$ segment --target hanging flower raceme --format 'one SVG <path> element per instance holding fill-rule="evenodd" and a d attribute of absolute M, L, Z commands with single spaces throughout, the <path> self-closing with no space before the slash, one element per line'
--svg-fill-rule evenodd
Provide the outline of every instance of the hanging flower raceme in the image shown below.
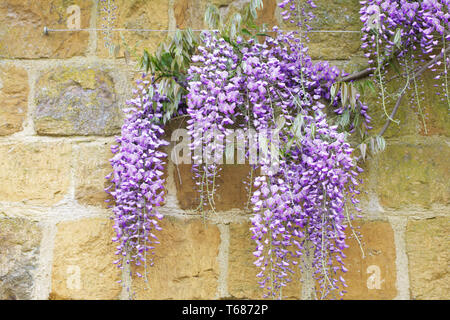
<path fill-rule="evenodd" d="M 421 51 L 426 56 L 431 56 L 436 49 L 441 50 L 443 42 L 450 42 L 450 1 L 446 0 L 431 0 L 419 1 L 397 0 L 369 0 L 365 1 L 361 1 L 362 7 L 360 11 L 361 19 L 364 24 L 362 41 L 363 43 L 362 48 L 367 49 L 368 53 L 366 55 L 373 60 L 378 56 L 382 58 L 391 55 L 396 52 L 399 57 L 405 57 L 409 52 L 414 59 L 414 51 Z"/>
<path fill-rule="evenodd" d="M 275 28 L 276 38 L 267 37 L 264 43 L 237 38 L 238 46 L 232 46 L 216 34 L 203 34 L 204 46 L 199 48 L 199 55 L 192 58 L 195 63 L 189 70 L 188 108 L 187 112 L 191 117 L 188 128 L 193 141 L 191 148 L 194 152 L 194 161 L 199 160 L 200 151 L 215 144 L 211 136 L 205 140 L 205 132 L 215 129 L 220 142 L 232 133 L 231 126 L 242 129 L 248 135 L 250 128 L 258 133 L 278 131 L 279 147 L 290 145 L 284 150 L 274 171 L 269 160 L 271 150 L 264 159 L 258 158 L 257 167 L 267 174 L 256 178 L 254 185 L 257 189 L 251 197 L 255 215 L 252 219 L 252 230 L 257 249 L 254 254 L 257 258 L 256 265 L 262 269 L 258 276 L 267 297 L 282 298 L 282 291 L 306 250 L 312 248 L 312 259 L 316 277 L 322 289 L 323 296 L 338 287 L 338 281 L 345 285 L 345 280 L 335 278 L 338 269 L 346 271 L 345 267 L 336 267 L 335 263 L 342 263 L 344 256 L 342 250 L 346 247 L 344 231 L 349 218 L 345 216 L 344 207 L 347 201 L 358 202 L 354 198 L 358 167 L 353 164 L 351 156 L 352 151 L 343 134 L 338 133 L 336 126 L 330 126 L 324 112 L 325 106 L 322 100 L 330 100 L 330 88 L 340 75 L 340 70 L 324 62 L 314 64 L 295 32 L 284 33 Z M 201 163 L 197 170 L 197 179 L 201 194 L 214 175 L 208 176 L 208 169 L 215 165 Z M 370 122 L 365 106 L 361 104 L 360 113 Z M 249 141 L 261 150 L 261 140 Z M 335 103 L 335 111 L 338 115 L 345 106 L 339 106 Z M 274 137 L 269 136 L 266 145 L 274 142 Z M 284 119 L 282 126 L 278 127 L 280 117 Z"/>
<path fill-rule="evenodd" d="M 160 230 L 159 221 L 163 217 L 158 208 L 164 201 L 164 183 L 163 174 L 166 154 L 160 150 L 169 143 L 161 139 L 164 131 L 160 123 L 163 97 L 159 95 L 154 84 L 146 80 L 138 80 L 138 88 L 134 91 L 135 97 L 127 102 L 130 108 L 125 110 L 128 114 L 122 127 L 122 135 L 116 138 L 117 144 L 112 147 L 114 156 L 110 161 L 114 171 L 107 177 L 112 183 L 113 189 L 109 192 L 115 200 L 114 213 L 114 229 L 117 236 L 112 240 L 118 243 L 116 254 L 120 258 L 115 262 L 121 268 L 126 264 L 144 265 L 152 264 L 151 254 L 158 241 L 154 232 Z"/>
<path fill-rule="evenodd" d="M 255 264 L 262 269 L 258 275 L 261 279 L 260 286 L 266 289 L 266 296 L 282 298 L 281 290 L 290 280 L 290 275 L 303 256 L 312 250 L 312 267 L 320 288 L 319 293 L 322 298 L 333 290 L 339 288 L 339 282 L 346 287 L 345 280 L 340 276 L 338 281 L 336 275 L 339 270 L 346 272 L 343 262 L 344 255 L 343 249 L 347 247 L 344 232 L 351 217 L 346 215 L 345 205 L 349 199 L 355 206 L 359 201 L 353 197 L 360 192 L 356 191 L 358 171 L 363 171 L 354 164 L 351 155 L 353 150 L 345 140 L 344 134 L 336 132 L 336 127 L 329 126 L 323 113 L 319 111 L 313 116 L 299 115 L 301 122 L 296 124 L 296 143 L 289 151 L 289 155 L 280 161 L 280 169 L 276 175 L 258 177 L 254 185 L 259 188 L 253 193 L 252 202 L 254 206 L 255 215 L 252 219 L 252 230 L 257 249 L 254 254 L 258 257 Z M 336 266 L 336 262 L 343 265 Z"/>

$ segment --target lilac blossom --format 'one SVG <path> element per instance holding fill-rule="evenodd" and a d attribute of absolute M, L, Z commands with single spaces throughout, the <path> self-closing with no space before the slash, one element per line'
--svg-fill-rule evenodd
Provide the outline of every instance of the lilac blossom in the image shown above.
<path fill-rule="evenodd" d="M 164 217 L 157 209 L 164 201 L 164 167 L 166 155 L 160 148 L 169 144 L 161 138 L 164 132 L 160 124 L 162 103 L 164 99 L 157 91 L 155 84 L 145 79 L 137 81 L 138 87 L 133 92 L 136 96 L 127 102 L 129 108 L 125 110 L 128 114 L 122 127 L 121 136 L 116 138 L 117 145 L 112 146 L 111 150 L 115 155 L 110 161 L 114 171 L 107 177 L 112 183 L 110 193 L 114 199 L 115 204 L 113 209 L 114 217 L 114 229 L 116 233 L 113 241 L 118 243 L 116 253 L 118 259 L 114 262 L 122 269 L 127 264 L 142 265 L 153 264 L 151 255 L 155 245 L 158 241 L 155 231 L 162 230 L 158 222 Z"/>

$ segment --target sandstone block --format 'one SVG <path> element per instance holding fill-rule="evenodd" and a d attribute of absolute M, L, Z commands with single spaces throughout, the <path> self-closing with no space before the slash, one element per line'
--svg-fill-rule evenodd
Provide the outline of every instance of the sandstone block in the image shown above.
<path fill-rule="evenodd" d="M 89 28 L 90 24 L 91 9 L 94 3 L 92 0 L 79 0 L 75 1 L 57 0 L 34 1 L 22 0 L 5 0 L 0 3 L 0 24 L 2 27 L 0 31 L 0 57 L 9 58 L 25 58 L 29 59 L 38 58 L 66 58 L 83 55 L 86 53 L 89 42 L 89 34 L 87 31 L 77 32 L 52 32 L 48 35 L 43 35 L 44 25 L 51 29 L 67 29 L 67 23 L 68 19 L 73 19 L 73 10 L 69 10 L 69 6 L 76 5 L 80 8 L 80 28 Z"/>
<path fill-rule="evenodd" d="M 75 197 L 81 203 L 91 205 L 106 207 L 108 204 L 104 201 L 112 198 L 103 190 L 111 184 L 104 178 L 113 170 L 109 162 L 113 155 L 110 149 L 111 145 L 110 143 L 105 143 L 101 145 L 80 145 L 80 148 L 76 155 L 76 169 L 75 174 L 76 178 Z"/>
<path fill-rule="evenodd" d="M 32 292 L 34 285 L 34 274 L 37 268 L 39 261 L 40 242 L 42 237 L 41 229 L 34 223 L 21 219 L 0 219 L 0 300 L 27 300 L 32 298 Z"/>
<path fill-rule="evenodd" d="M 419 300 L 448 300 L 450 296 L 450 289 L 449 285 L 450 281 L 449 264 L 449 253 L 448 249 L 450 245 L 449 237 L 450 227 L 450 221 L 448 217 L 442 217 L 433 219 L 419 220 L 409 220 L 406 232 L 406 243 L 409 265 L 410 286 L 411 298 Z"/>
<path fill-rule="evenodd" d="M 230 224 L 230 241 L 228 273 L 228 291 L 231 297 L 237 299 L 262 299 L 264 293 L 257 282 L 261 280 L 255 276 L 260 272 L 260 269 L 254 265 L 256 258 L 253 254 L 256 247 L 254 240 L 252 240 L 250 231 L 251 223 L 243 223 L 239 224 Z M 296 269 L 297 272 L 292 276 L 293 281 L 288 284 L 282 291 L 283 299 L 301 299 L 302 288 L 300 271 Z"/>
<path fill-rule="evenodd" d="M 86 68 L 64 67 L 48 71 L 41 76 L 36 85 L 37 92 L 35 97 L 36 107 L 33 117 L 37 133 L 41 135 L 98 135 L 109 136 L 120 132 L 121 120 L 121 111 L 118 105 L 112 77 L 106 72 L 98 69 Z"/>
<path fill-rule="evenodd" d="M 2 182 L 0 189 L 0 201 L 21 201 L 34 204 L 54 204 L 61 200 L 67 192 L 70 184 L 71 148 L 69 144 L 61 142 L 51 143 L 38 142 L 40 143 L 24 143 L 6 144 L 0 145 L 0 178 Z"/>
<path fill-rule="evenodd" d="M 220 241 L 220 233 L 217 227 L 208 223 L 204 224 L 201 220 L 185 221 L 165 216 L 161 225 L 163 230 L 157 233 L 160 244 L 156 245 L 154 260 L 154 266 L 148 269 L 148 283 L 142 278 L 133 278 L 133 284 L 137 299 L 213 299 L 217 292 L 219 269 L 218 256 Z M 144 274 L 144 268 L 140 267 L 138 272 Z"/>
<path fill-rule="evenodd" d="M 448 145 L 444 143 L 418 143 L 416 144 L 405 142 L 404 143 L 388 144 L 387 149 L 379 155 L 377 178 L 377 192 L 382 206 L 394 208 L 404 207 L 412 205 L 417 205 L 425 207 L 430 207 L 433 203 L 448 204 L 449 200 L 450 180 L 450 166 L 447 160 L 450 156 L 450 149 Z"/>
<path fill-rule="evenodd" d="M 84 300 L 82 299 L 94 300 L 117 299 L 121 291 L 121 285 L 117 282 L 121 277 L 120 269 L 112 262 L 117 259 L 114 254 L 116 245 L 112 241 L 114 234 L 112 227 L 112 221 L 102 218 L 95 218 L 66 222 L 62 222 L 57 225 L 58 230 L 55 240 L 52 274 L 52 288 L 50 299 L 60 300 L 64 299 Z"/>
<path fill-rule="evenodd" d="M 25 69 L 11 65 L 0 65 L 0 100 L 2 104 L 0 108 L 0 136 L 8 135 L 23 130 L 23 122 L 26 116 L 26 113 L 28 109 L 28 94 L 29 90 L 28 81 L 28 74 Z"/>
<path fill-rule="evenodd" d="M 360 221 L 352 224 L 360 234 L 360 238 L 365 257 L 363 259 L 361 248 L 349 228 L 346 232 L 348 237 L 347 244 L 350 246 L 344 252 L 347 258 L 343 260 L 348 271 L 347 273 L 337 273 L 343 276 L 348 286 L 343 298 L 347 300 L 387 300 L 395 298 L 397 294 L 396 281 L 396 254 L 393 230 L 389 223 L 384 221 Z"/>
<path fill-rule="evenodd" d="M 137 29 L 166 30 L 169 28 L 169 1 L 165 0 L 154 0 L 150 1 L 132 0 L 119 0 L 114 3 L 118 7 L 114 12 L 116 18 L 113 22 L 114 28 Z M 122 33 L 128 47 L 135 52 L 138 57 L 142 56 L 144 48 L 149 50 L 149 52 L 154 52 L 160 42 L 164 40 L 168 34 L 164 32 L 127 31 Z M 104 45 L 108 43 L 105 38 L 106 34 L 100 32 L 98 35 L 97 55 L 100 57 L 111 57 L 108 47 Z M 116 45 L 120 45 L 120 50 L 115 57 L 123 57 L 123 50 L 125 46 L 121 38 L 121 34 L 117 32 L 112 32 L 110 42 Z M 107 16 L 102 11 L 103 5 L 99 2 L 98 11 L 97 26 L 101 28 L 107 28 L 104 18 Z"/>

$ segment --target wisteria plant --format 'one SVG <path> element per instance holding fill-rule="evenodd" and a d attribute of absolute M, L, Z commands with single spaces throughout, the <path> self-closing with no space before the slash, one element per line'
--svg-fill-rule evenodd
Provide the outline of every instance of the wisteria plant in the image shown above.
<path fill-rule="evenodd" d="M 360 212 L 358 201 L 361 168 L 358 163 L 367 157 L 369 143 L 373 153 L 385 147 L 383 135 L 395 116 L 406 89 L 413 85 L 417 94 L 417 80 L 428 68 L 437 71 L 436 78 L 443 78 L 443 95 L 450 107 L 448 88 L 449 50 L 449 0 L 408 1 L 404 0 L 377 0 L 361 1 L 362 47 L 367 52 L 368 68 L 349 75 L 326 62 L 313 62 L 308 54 L 307 37 L 315 6 L 313 1 L 284 0 L 279 2 L 283 19 L 295 25 L 298 31 L 285 32 L 276 27 L 268 33 L 255 23 L 258 9 L 262 8 L 262 0 L 251 0 L 241 13 L 236 13 L 224 22 L 217 7 L 209 6 L 204 18 L 211 30 L 198 35 L 190 30 L 177 30 L 153 55 L 145 51 L 139 63 L 145 74 L 134 92 L 135 97 L 129 101 L 128 115 L 113 150 L 115 155 L 111 160 L 113 171 L 109 178 L 114 184 L 108 192 L 115 198 L 113 207 L 117 247 L 117 266 L 152 264 L 151 253 L 158 242 L 156 233 L 163 215 L 157 210 L 164 202 L 164 183 L 163 174 L 166 155 L 161 148 L 169 143 L 163 140 L 164 124 L 178 117 L 185 117 L 192 142 L 189 146 L 193 155 L 193 177 L 198 188 L 199 211 L 214 210 L 220 164 L 197 156 L 194 150 L 210 148 L 215 151 L 223 151 L 216 140 L 223 141 L 231 136 L 236 128 L 248 136 L 251 131 L 276 133 L 278 162 L 275 170 L 265 157 L 252 164 L 252 174 L 248 185 L 252 238 L 255 242 L 255 265 L 261 270 L 257 275 L 263 296 L 278 299 L 283 299 L 283 288 L 310 260 L 318 298 L 324 298 L 336 292 L 343 296 L 346 287 L 345 278 L 344 249 L 348 247 L 346 229 L 354 233 L 352 212 Z M 357 82 L 368 77 L 379 88 L 386 124 L 379 133 L 371 134 L 369 107 L 363 102 Z M 405 80 L 405 85 L 400 92 L 389 94 L 385 87 L 386 68 L 395 59 L 403 68 L 396 77 Z M 251 144 L 258 149 L 275 142 L 275 136 L 251 141 L 245 154 L 249 161 Z M 397 97 L 397 103 L 389 115 L 386 106 L 387 95 Z M 356 143 L 348 138 L 354 133 L 361 138 Z M 145 272 L 136 276 L 147 278 L 146 266 Z M 421 110 L 419 96 L 416 105 Z"/>

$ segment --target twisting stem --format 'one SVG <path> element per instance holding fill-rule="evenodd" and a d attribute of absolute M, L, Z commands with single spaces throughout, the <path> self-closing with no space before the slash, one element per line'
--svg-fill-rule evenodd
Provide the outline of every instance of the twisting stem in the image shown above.
<path fill-rule="evenodd" d="M 422 75 L 430 66 L 434 64 L 445 55 L 449 53 L 450 51 L 450 47 L 449 47 L 434 58 L 417 71 L 414 73 L 414 77 L 418 77 Z M 395 106 L 391 114 L 391 118 L 393 118 L 397 112 L 401 103 L 401 101 L 404 95 L 405 91 L 403 91 L 401 95 L 398 98 Z M 390 124 L 390 119 L 387 119 L 386 123 L 385 124 L 381 130 L 379 134 L 381 136 L 385 133 L 388 128 Z"/>
<path fill-rule="evenodd" d="M 382 98 L 382 102 L 383 110 L 385 114 L 389 120 L 399 124 L 399 121 L 394 120 L 387 112 L 386 106 L 385 95 L 385 91 L 381 72 L 382 66 L 380 58 L 379 41 L 379 34 L 377 31 L 376 35 L 377 49 L 377 62 L 378 66 L 377 68 L 377 72 L 379 79 L 381 91 Z"/>

